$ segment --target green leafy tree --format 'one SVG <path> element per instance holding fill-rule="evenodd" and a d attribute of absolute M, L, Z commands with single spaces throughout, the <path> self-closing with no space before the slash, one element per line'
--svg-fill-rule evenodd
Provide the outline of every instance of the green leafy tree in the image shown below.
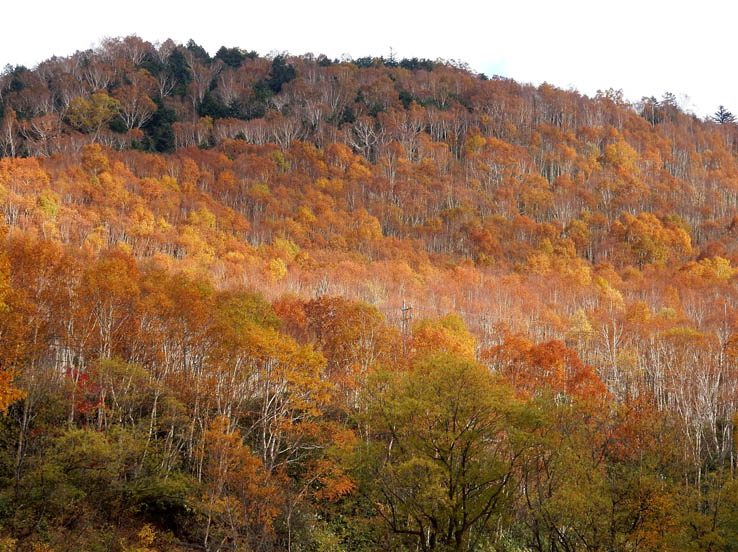
<path fill-rule="evenodd" d="M 144 149 L 148 149 L 159 152 L 173 152 L 175 147 L 174 133 L 171 125 L 178 120 L 175 111 L 165 106 L 160 97 L 156 99 L 157 108 L 152 117 L 143 128 L 146 134 L 147 142 Z"/>
<path fill-rule="evenodd" d="M 532 443 L 536 416 L 486 369 L 475 363 L 445 354 L 430 357 L 408 372 L 379 375 L 368 388 L 368 408 L 361 424 L 367 429 L 369 439 L 357 449 L 357 473 L 363 491 L 391 532 L 405 540 L 413 540 L 421 550 L 471 550 L 503 516 L 503 507 L 511 496 L 517 469 Z"/>
<path fill-rule="evenodd" d="M 276 94 L 280 92 L 284 84 L 289 82 L 296 77 L 296 71 L 293 65 L 287 63 L 284 56 L 279 55 L 274 58 L 267 83 L 272 92 Z"/>
<path fill-rule="evenodd" d="M 73 99 L 70 104 L 68 117 L 69 121 L 74 127 L 83 132 L 97 136 L 102 128 L 112 120 L 118 113 L 120 109 L 120 102 L 104 93 L 96 93 L 91 95 L 89 99 L 85 99 L 80 97 Z"/>
<path fill-rule="evenodd" d="M 247 55 L 238 48 L 227 48 L 223 46 L 216 52 L 215 58 L 220 60 L 228 66 L 234 68 L 239 68 L 247 57 Z"/>
<path fill-rule="evenodd" d="M 736 122 L 736 117 L 721 104 L 718 109 L 712 117 L 712 120 L 720 124 L 727 124 Z"/>

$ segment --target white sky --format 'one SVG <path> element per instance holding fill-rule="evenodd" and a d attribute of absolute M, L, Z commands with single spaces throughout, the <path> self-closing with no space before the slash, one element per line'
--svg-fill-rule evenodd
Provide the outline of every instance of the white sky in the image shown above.
<path fill-rule="evenodd" d="M 738 2 L 710 0 L 696 2 L 652 0 L 489 0 L 485 1 L 349 0 L 282 0 L 198 1 L 120 0 L 112 3 L 99 0 L 38 1 L 4 3 L 0 28 L 0 69 L 7 64 L 32 66 L 53 55 L 65 55 L 96 45 L 102 37 L 135 34 L 150 42 L 171 38 L 180 43 L 192 38 L 212 54 L 222 45 L 235 46 L 265 54 L 273 50 L 333 56 L 389 55 L 391 47 L 397 57 L 445 58 L 465 61 L 476 71 L 510 77 L 522 82 L 545 82 L 591 95 L 598 89 L 622 88 L 628 100 L 673 91 L 684 106 L 701 116 L 714 112 L 720 103 L 738 114 L 738 73 L 735 69 L 735 41 L 732 32 L 738 13 Z"/>

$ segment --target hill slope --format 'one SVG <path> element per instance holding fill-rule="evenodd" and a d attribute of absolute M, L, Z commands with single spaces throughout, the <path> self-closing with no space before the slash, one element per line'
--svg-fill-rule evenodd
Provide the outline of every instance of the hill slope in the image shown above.
<path fill-rule="evenodd" d="M 670 96 L 629 105 L 613 90 L 590 99 L 574 92 L 472 74 L 466 68 L 425 60 L 364 59 L 340 62 L 312 56 L 267 58 L 233 48 L 211 57 L 194 43 L 152 45 L 132 37 L 104 42 L 100 49 L 5 72 L 1 78 L 0 211 L 4 216 L 0 256 L 0 362 L 3 368 L 2 487 L 1 530 L 23 550 L 48 544 L 55 550 L 231 549 L 370 550 L 419 545 L 423 550 L 493 545 L 532 549 L 706 549 L 736 535 L 733 426 L 736 407 L 737 125 L 706 122 L 681 112 Z M 471 438 L 443 423 L 446 406 L 481 425 Z M 443 444 L 466 441 L 474 467 Z"/>

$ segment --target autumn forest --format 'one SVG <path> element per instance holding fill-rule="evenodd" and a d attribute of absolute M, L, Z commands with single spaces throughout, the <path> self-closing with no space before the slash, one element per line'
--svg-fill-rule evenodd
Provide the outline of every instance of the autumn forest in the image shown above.
<path fill-rule="evenodd" d="M 612 88 L 595 96 L 476 73 L 463 63 L 440 60 L 269 54 L 225 47 L 212 56 L 194 41 L 150 43 L 131 35 L 29 68 L 9 65 L 0 75 L 0 551 L 494 552 L 712 552 L 738 550 L 738 124 L 725 108 L 706 120 L 684 111 L 670 93 L 633 102 Z"/>

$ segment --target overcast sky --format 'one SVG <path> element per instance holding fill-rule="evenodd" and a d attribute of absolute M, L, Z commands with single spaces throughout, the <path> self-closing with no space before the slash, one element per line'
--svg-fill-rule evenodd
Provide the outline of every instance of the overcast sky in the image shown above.
<path fill-rule="evenodd" d="M 4 4 L 0 29 L 0 68 L 7 64 L 32 66 L 52 55 L 66 55 L 95 46 L 101 38 L 135 34 L 150 42 L 170 38 L 183 43 L 191 37 L 213 54 L 221 45 L 236 46 L 264 54 L 275 51 L 323 53 L 331 57 L 376 55 L 388 56 L 391 48 L 396 56 L 454 59 L 467 62 L 473 70 L 537 84 L 544 81 L 592 95 L 599 89 L 622 88 L 627 99 L 637 100 L 646 95 L 661 96 L 666 90 L 676 94 L 682 106 L 702 116 L 714 112 L 719 103 L 738 113 L 738 73 L 735 69 L 735 40 L 731 31 L 738 15 L 738 2 L 707 0 L 697 2 L 636 0 L 549 0 L 423 1 L 407 0 L 321 1 L 264 0 L 216 1 L 120 0 L 14 1 Z"/>

